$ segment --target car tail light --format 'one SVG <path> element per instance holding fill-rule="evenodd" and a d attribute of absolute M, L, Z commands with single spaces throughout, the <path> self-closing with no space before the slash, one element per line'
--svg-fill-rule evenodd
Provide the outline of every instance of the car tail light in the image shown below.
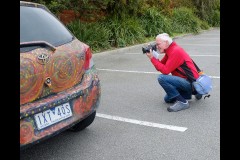
<path fill-rule="evenodd" d="M 92 53 L 90 47 L 87 47 L 86 51 L 85 55 L 86 53 L 85 58 L 84 69 L 87 70 L 93 66 Z"/>

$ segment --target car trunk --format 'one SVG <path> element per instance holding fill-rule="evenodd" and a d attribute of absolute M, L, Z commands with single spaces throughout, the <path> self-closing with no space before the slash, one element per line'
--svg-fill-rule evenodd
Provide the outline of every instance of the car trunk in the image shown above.
<path fill-rule="evenodd" d="M 42 98 L 55 93 L 61 92 L 76 85 L 80 83 L 85 70 L 84 68 L 85 62 L 86 51 L 88 46 L 81 42 L 76 39 L 71 42 L 60 46 L 59 46 L 52 50 L 46 47 L 39 48 L 26 52 L 20 54 L 20 105 L 37 100 L 37 99 Z"/>

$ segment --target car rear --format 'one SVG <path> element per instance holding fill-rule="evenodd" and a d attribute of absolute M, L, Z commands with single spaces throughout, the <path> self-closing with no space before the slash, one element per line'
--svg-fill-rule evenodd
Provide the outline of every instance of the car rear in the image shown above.
<path fill-rule="evenodd" d="M 92 123 L 99 105 L 101 93 L 100 81 L 92 57 L 92 53 L 90 47 L 73 36 L 69 30 L 44 6 L 39 4 L 20 1 L 20 148 L 22 149 L 37 143 L 43 140 L 53 136 L 67 129 L 71 129 L 77 131 L 83 129 Z M 83 122 L 86 124 L 81 124 Z"/>

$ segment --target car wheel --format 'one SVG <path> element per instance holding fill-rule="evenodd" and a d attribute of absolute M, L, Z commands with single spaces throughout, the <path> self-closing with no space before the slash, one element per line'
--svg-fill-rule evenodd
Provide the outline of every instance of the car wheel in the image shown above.
<path fill-rule="evenodd" d="M 93 113 L 88 116 L 88 117 L 76 124 L 68 130 L 71 130 L 69 131 L 77 132 L 82 130 L 89 126 L 94 120 L 96 115 L 96 111 L 93 112 Z"/>

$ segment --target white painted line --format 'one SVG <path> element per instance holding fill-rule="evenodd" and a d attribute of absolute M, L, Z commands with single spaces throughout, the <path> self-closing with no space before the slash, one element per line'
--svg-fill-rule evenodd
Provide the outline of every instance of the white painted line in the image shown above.
<path fill-rule="evenodd" d="M 220 79 L 220 77 L 218 76 L 208 76 L 211 78 L 216 79 Z"/>
<path fill-rule="evenodd" d="M 139 71 L 135 71 L 121 70 L 117 70 L 107 69 L 103 69 L 97 68 L 97 70 L 108 71 L 113 72 L 117 72 L 130 73 L 139 73 L 152 74 L 161 74 L 158 72 L 151 72 Z"/>
<path fill-rule="evenodd" d="M 145 54 L 137 52 L 131 53 L 127 52 L 129 53 L 125 53 L 123 54 L 136 55 L 143 55 Z M 141 50 L 141 52 L 142 52 L 142 51 Z"/>
<path fill-rule="evenodd" d="M 220 55 L 190 55 L 190 57 L 220 57 Z M 142 55 L 139 53 L 136 52 L 132 53 L 125 53 L 123 54 L 132 55 Z M 166 54 L 160 54 L 161 57 L 162 55 L 162 57 Z"/>
<path fill-rule="evenodd" d="M 202 34 L 204 37 L 205 35 L 212 36 L 219 36 L 219 34 Z"/>
<path fill-rule="evenodd" d="M 196 40 L 209 39 L 213 39 L 220 40 L 219 36 L 218 38 L 207 37 L 201 38 L 203 37 L 185 37 L 181 39 L 192 39 Z"/>
<path fill-rule="evenodd" d="M 139 71 L 135 71 L 121 70 L 117 70 L 107 69 L 103 69 L 97 68 L 97 70 L 104 71 L 116 72 L 129 73 L 134 73 L 149 74 L 162 74 L 159 72 L 151 72 Z M 209 76 L 209 77 L 218 79 L 221 77 L 215 76 Z"/>
<path fill-rule="evenodd" d="M 180 44 L 179 42 L 180 47 L 181 45 L 185 45 L 198 46 L 216 46 L 220 47 L 220 45 L 216 44 Z"/>
<path fill-rule="evenodd" d="M 190 57 L 206 57 L 204 56 L 209 57 L 220 57 L 220 55 L 190 55 Z"/>
<path fill-rule="evenodd" d="M 185 127 L 180 127 L 171 125 L 161 124 L 151 122 L 143 121 L 132 119 L 125 118 L 121 117 L 108 115 L 99 113 L 97 113 L 96 116 L 99 117 L 113 120 L 125 122 L 130 123 L 146 126 L 159 128 L 163 129 L 167 129 L 177 131 L 183 132 L 187 130 L 187 128 Z"/>

